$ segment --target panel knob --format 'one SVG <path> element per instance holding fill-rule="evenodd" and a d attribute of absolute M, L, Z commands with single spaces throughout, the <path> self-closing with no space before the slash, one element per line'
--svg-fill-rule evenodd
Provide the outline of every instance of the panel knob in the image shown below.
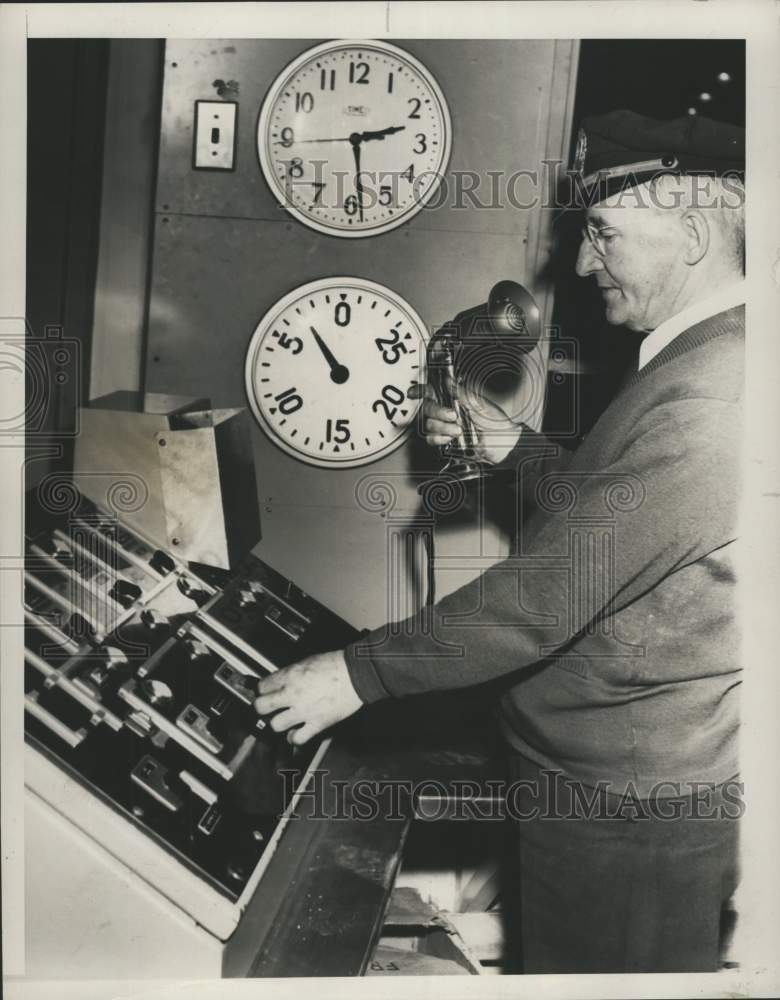
<path fill-rule="evenodd" d="M 140 615 L 141 622 L 148 628 L 152 630 L 170 625 L 170 621 L 166 616 L 152 608 L 145 608 Z"/>
<path fill-rule="evenodd" d="M 184 643 L 185 649 L 190 660 L 194 661 L 210 655 L 210 648 L 203 642 L 196 639 L 187 639 Z"/>

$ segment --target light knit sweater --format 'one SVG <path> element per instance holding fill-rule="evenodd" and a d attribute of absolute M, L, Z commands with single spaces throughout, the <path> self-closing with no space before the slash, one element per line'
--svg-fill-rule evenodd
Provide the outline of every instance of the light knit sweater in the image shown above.
<path fill-rule="evenodd" d="M 524 434 L 508 460 L 517 469 L 518 531 L 516 553 L 400 626 L 377 629 L 344 651 L 352 683 L 363 702 L 440 689 L 454 689 L 504 677 L 500 711 L 503 732 L 511 747 L 543 767 L 557 768 L 591 786 L 606 781 L 613 792 L 634 791 L 641 796 L 679 794 L 674 782 L 723 782 L 737 772 L 738 689 L 741 663 L 736 615 L 734 562 L 739 493 L 743 370 L 744 308 L 739 306 L 697 324 L 678 336 L 627 382 L 571 458 L 551 462 L 542 435 Z"/>

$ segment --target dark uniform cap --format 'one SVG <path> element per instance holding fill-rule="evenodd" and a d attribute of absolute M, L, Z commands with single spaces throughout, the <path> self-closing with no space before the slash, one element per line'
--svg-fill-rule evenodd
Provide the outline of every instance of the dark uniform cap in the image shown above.
<path fill-rule="evenodd" d="M 743 128 L 696 115 L 662 121 L 643 116 L 629 110 L 618 110 L 584 119 L 579 131 L 572 169 L 584 179 L 584 186 L 591 195 L 590 204 L 626 187 L 644 182 L 663 173 L 723 175 L 743 175 L 745 162 L 745 132 Z"/>

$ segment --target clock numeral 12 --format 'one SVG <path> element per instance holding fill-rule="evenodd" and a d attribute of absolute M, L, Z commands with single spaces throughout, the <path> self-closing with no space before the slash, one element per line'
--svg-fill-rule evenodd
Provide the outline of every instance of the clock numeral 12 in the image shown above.
<path fill-rule="evenodd" d="M 369 84 L 369 65 L 363 61 L 358 63 L 350 62 L 349 75 L 349 83 L 365 84 Z"/>
<path fill-rule="evenodd" d="M 303 400 L 294 386 L 273 397 L 278 402 L 281 413 L 287 416 L 298 411 L 303 406 Z"/>

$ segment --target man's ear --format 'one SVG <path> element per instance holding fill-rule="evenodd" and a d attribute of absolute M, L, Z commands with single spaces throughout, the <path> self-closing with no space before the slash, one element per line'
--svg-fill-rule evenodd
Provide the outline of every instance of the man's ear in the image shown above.
<path fill-rule="evenodd" d="M 681 218 L 684 234 L 684 259 L 687 264 L 692 265 L 698 264 L 708 251 L 711 236 L 709 222 L 700 209 L 692 208 L 683 212 Z"/>

